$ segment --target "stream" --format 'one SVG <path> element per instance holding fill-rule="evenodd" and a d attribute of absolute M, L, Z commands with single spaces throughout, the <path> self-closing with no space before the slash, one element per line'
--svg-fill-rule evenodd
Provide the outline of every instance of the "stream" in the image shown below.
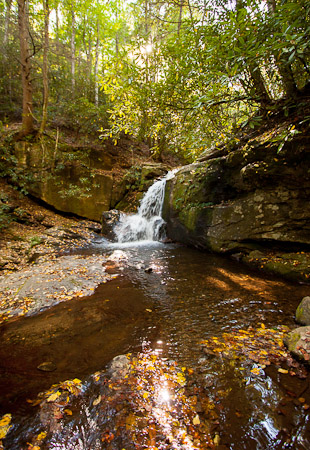
<path fill-rule="evenodd" d="M 98 236 L 91 247 L 79 251 L 80 254 L 112 255 L 109 272 L 118 274 L 118 278 L 98 287 L 92 296 L 64 302 L 35 316 L 9 322 L 1 327 L 0 370 L 0 414 L 10 413 L 15 421 L 11 431 L 3 441 L 4 449 L 115 450 L 149 448 L 163 450 L 177 449 L 212 448 L 238 450 L 296 449 L 305 450 L 310 448 L 309 410 L 306 406 L 310 404 L 309 376 L 293 376 L 281 372 L 272 364 L 257 374 L 251 372 L 255 363 L 243 367 L 235 361 L 220 355 L 211 357 L 203 351 L 201 341 L 235 331 L 261 327 L 273 329 L 282 324 L 294 329 L 294 313 L 301 299 L 310 292 L 307 286 L 293 284 L 246 267 L 235 261 L 175 244 L 166 244 L 153 240 L 137 242 L 135 237 L 128 241 L 111 243 Z M 183 439 L 182 444 L 164 436 L 164 430 L 158 438 L 148 431 L 148 441 L 134 440 L 125 436 L 134 421 L 127 410 L 124 435 L 110 432 L 117 427 L 117 416 L 130 406 L 126 389 L 117 399 L 104 390 L 98 398 L 98 385 L 92 380 L 107 379 L 106 367 L 115 356 L 130 353 L 142 359 L 151 357 L 160 364 L 177 364 L 179 372 L 189 373 L 188 388 L 196 402 L 196 410 L 202 415 L 205 399 L 212 399 L 212 425 L 208 431 L 215 440 L 209 445 Z M 28 444 L 40 428 L 38 424 L 44 414 L 28 402 L 53 384 L 73 378 L 82 379 L 84 388 L 81 395 L 71 408 L 72 417 L 60 417 L 56 428 L 51 429 L 46 441 Z M 41 362 L 53 360 L 56 369 L 50 372 L 42 372 L 36 369 Z M 140 417 L 140 431 L 155 426 L 159 418 L 148 421 Z M 94 406 L 105 395 L 106 400 L 100 410 Z M 186 413 L 179 413 L 178 420 L 174 417 L 174 423 L 181 423 Z M 143 413 L 153 415 L 146 405 Z M 121 389 L 112 386 L 107 382 L 110 389 Z M 91 375 L 100 371 L 100 375 Z"/>

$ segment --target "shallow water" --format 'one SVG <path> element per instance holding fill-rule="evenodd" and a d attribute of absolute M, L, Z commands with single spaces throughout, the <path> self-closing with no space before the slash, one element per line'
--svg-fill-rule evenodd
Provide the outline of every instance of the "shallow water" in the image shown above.
<path fill-rule="evenodd" d="M 221 437 L 222 449 L 310 449 L 309 421 L 308 412 L 301 407 L 298 398 L 302 396 L 310 405 L 309 380 L 279 374 L 275 368 L 268 367 L 262 375 L 244 378 L 234 365 L 226 359 L 205 357 L 200 344 L 201 340 L 236 329 L 259 326 L 262 322 L 266 327 L 274 327 L 279 324 L 294 327 L 294 313 L 301 298 L 309 293 L 309 287 L 292 284 L 247 268 L 239 263 L 217 256 L 170 244 L 151 243 L 112 245 L 99 238 L 94 246 L 84 251 L 93 254 L 115 254 L 109 270 L 120 274 L 118 278 L 98 288 L 92 297 L 75 300 L 59 305 L 35 317 L 22 319 L 1 327 L 0 371 L 1 375 L 1 412 L 11 412 L 21 416 L 30 414 L 25 400 L 58 381 L 74 377 L 85 378 L 92 373 L 103 368 L 117 354 L 142 351 L 150 346 L 162 357 L 177 361 L 178 365 L 191 368 L 217 405 L 219 417 L 218 431 Z M 36 368 L 39 363 L 52 359 L 58 368 L 52 373 L 40 373 Z M 225 391 L 224 397 L 218 394 Z"/>

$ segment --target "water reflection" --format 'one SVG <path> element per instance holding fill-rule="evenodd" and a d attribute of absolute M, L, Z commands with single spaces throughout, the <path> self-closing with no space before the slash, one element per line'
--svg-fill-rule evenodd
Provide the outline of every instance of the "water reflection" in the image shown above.
<path fill-rule="evenodd" d="M 125 301 L 134 305 L 142 304 L 147 317 L 143 323 L 131 321 L 126 344 L 122 344 L 123 351 L 141 349 L 146 362 L 144 366 L 152 376 L 153 382 L 143 374 L 134 386 L 143 405 L 143 414 L 136 404 L 128 413 L 123 426 L 125 436 L 134 422 L 150 445 L 139 448 L 153 448 L 157 439 L 161 444 L 160 449 L 197 448 L 184 423 L 180 421 L 177 434 L 172 434 L 173 423 L 183 414 L 181 405 L 185 406 L 188 399 L 182 398 L 182 387 L 179 382 L 176 390 L 159 370 L 162 364 L 177 361 L 182 382 L 182 367 L 192 370 L 194 374 L 192 398 L 196 396 L 195 389 L 214 402 L 212 436 L 220 434 L 222 448 L 234 450 L 275 449 L 287 448 L 307 450 L 310 446 L 308 415 L 297 402 L 299 391 L 310 402 L 310 396 L 306 381 L 290 378 L 281 378 L 269 368 L 260 371 L 258 375 L 248 374 L 250 366 L 238 367 L 226 358 L 203 357 L 200 341 L 211 336 L 220 336 L 224 331 L 254 326 L 262 322 L 271 328 L 279 323 L 294 326 L 294 312 L 301 298 L 307 294 L 307 288 L 286 283 L 249 270 L 235 262 L 174 245 L 166 245 L 152 242 L 147 244 L 98 244 L 90 250 L 110 255 L 119 250 L 124 257 L 115 259 L 115 270 L 120 272 L 121 276 L 96 294 L 111 301 L 106 305 L 111 308 L 114 302 Z M 68 425 L 66 438 L 57 434 L 48 448 L 63 450 L 82 450 L 131 448 L 125 438 L 112 444 L 107 431 L 111 429 L 121 411 L 121 401 L 117 393 L 127 396 L 127 392 L 110 389 L 105 398 L 105 409 L 93 406 L 94 399 L 98 397 L 98 392 L 85 400 L 85 405 L 77 405 L 82 415 L 75 425 Z M 106 338 L 84 352 L 92 362 L 91 371 L 102 356 L 96 346 L 110 346 L 119 339 L 120 329 L 112 330 Z M 153 356 L 162 362 L 153 365 L 153 372 L 148 359 L 150 355 L 149 341 Z M 80 332 L 75 320 L 75 332 L 69 335 L 71 342 L 75 342 Z M 199 410 L 200 417 L 204 417 L 207 407 L 204 403 Z M 151 422 L 142 421 L 146 410 Z M 89 298 L 89 315 L 94 306 Z M 119 315 L 115 311 L 115 321 L 119 324 Z M 116 404 L 112 408 L 110 399 L 115 399 Z M 188 418 L 192 426 L 195 415 Z M 160 434 L 169 441 L 160 440 Z M 148 273 L 145 268 L 153 268 Z M 157 423 L 160 427 L 160 432 L 156 428 Z M 70 318 L 75 313 L 70 311 Z M 124 312 L 130 316 L 128 309 Z"/>

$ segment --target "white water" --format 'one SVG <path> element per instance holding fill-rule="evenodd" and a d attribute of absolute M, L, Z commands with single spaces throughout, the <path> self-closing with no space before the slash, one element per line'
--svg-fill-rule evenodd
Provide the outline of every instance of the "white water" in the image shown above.
<path fill-rule="evenodd" d="M 167 175 L 154 183 L 145 194 L 141 201 L 137 214 L 131 215 L 123 214 L 120 219 L 114 230 L 119 243 L 149 241 L 158 241 L 165 238 L 165 222 L 162 217 L 162 213 L 165 191 L 166 181 L 174 177 L 177 170 L 176 169 L 167 173 Z"/>

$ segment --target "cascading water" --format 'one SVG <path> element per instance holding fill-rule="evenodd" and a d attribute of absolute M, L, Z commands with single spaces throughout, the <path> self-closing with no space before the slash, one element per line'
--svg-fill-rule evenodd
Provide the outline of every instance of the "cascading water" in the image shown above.
<path fill-rule="evenodd" d="M 165 230 L 164 228 L 165 222 L 162 217 L 162 213 L 165 191 L 166 181 L 174 177 L 177 169 L 168 172 L 166 176 L 155 182 L 148 190 L 142 199 L 137 214 L 131 215 L 122 215 L 119 222 L 114 229 L 118 242 L 122 243 L 140 241 L 155 241 L 162 240 L 165 236 Z"/>

